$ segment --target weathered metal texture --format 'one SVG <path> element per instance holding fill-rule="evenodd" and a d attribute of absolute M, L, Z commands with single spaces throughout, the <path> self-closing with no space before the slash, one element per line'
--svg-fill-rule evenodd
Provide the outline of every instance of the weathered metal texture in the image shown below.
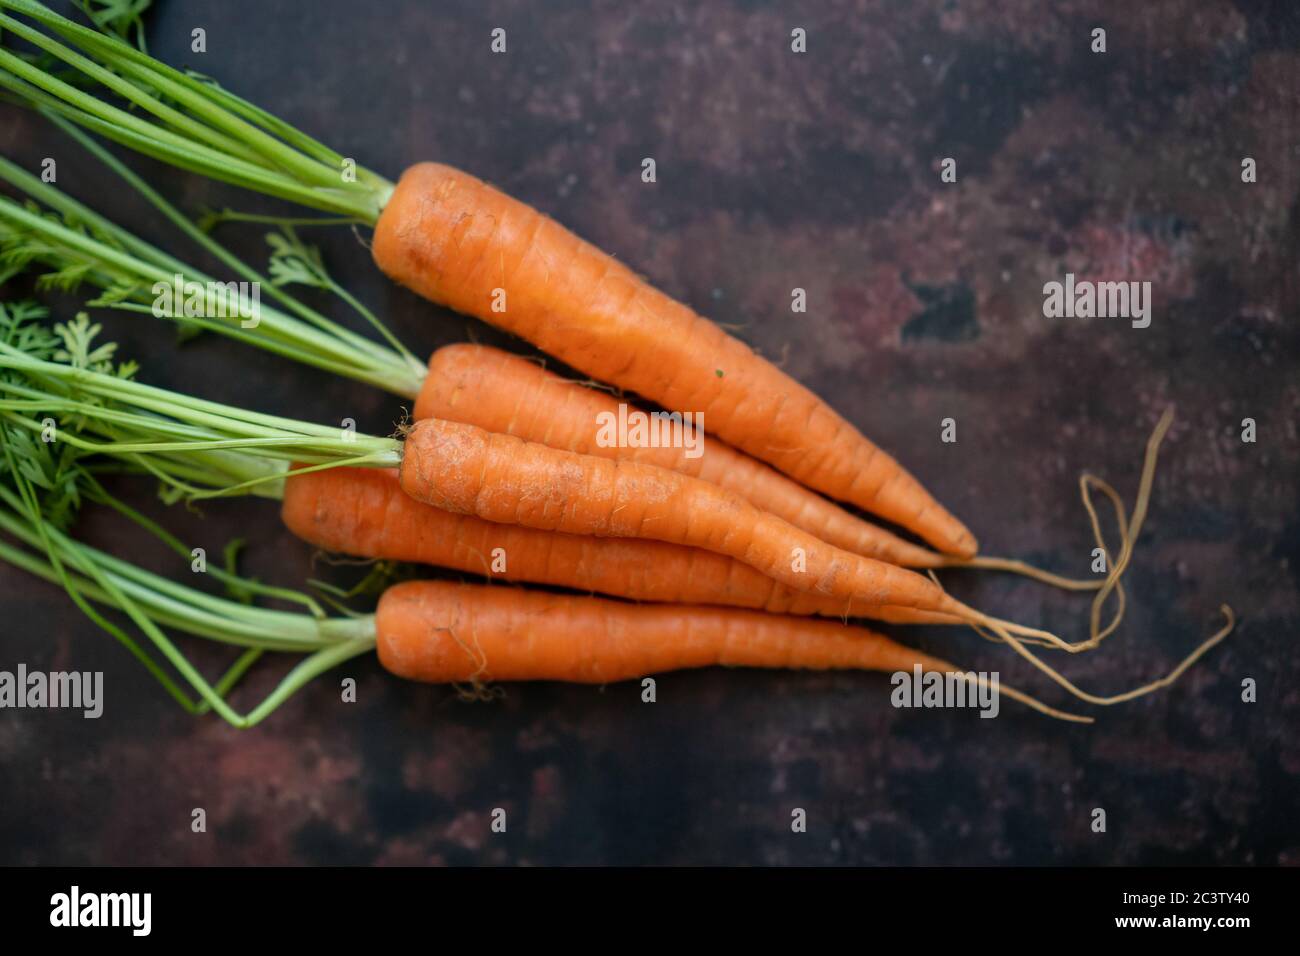
<path fill-rule="evenodd" d="M 460 703 L 448 689 L 404 685 L 365 660 L 323 679 L 250 733 L 182 715 L 124 652 L 80 617 L 58 590 L 0 570 L 4 664 L 105 671 L 107 712 L 97 723 L 58 713 L 0 712 L 0 861 L 24 863 L 1157 863 L 1300 863 L 1294 816 L 1299 788 L 1297 433 L 1300 15 L 1288 3 L 937 3 L 701 4 L 388 2 L 381 13 L 332 0 L 302 8 L 242 2 L 163 5 L 150 22 L 152 50 L 199 69 L 367 164 L 395 175 L 406 162 L 435 157 L 470 169 L 554 215 L 783 363 L 908 465 L 977 532 L 985 549 L 1082 574 L 1092 548 L 1074 482 L 1084 468 L 1110 479 L 1131 501 L 1146 437 L 1163 407 L 1178 408 L 1130 581 L 1130 617 L 1103 649 L 1061 664 L 1086 689 L 1115 692 L 1161 674 L 1216 626 L 1225 600 L 1242 616 L 1238 632 L 1167 692 L 1101 713 L 1091 729 L 1053 723 L 1007 701 L 996 721 L 965 712 L 895 710 L 885 677 L 712 671 L 660 677 L 657 704 L 641 704 L 638 687 L 518 686 L 492 705 Z M 209 338 L 173 350 L 167 331 L 135 317 L 107 316 L 126 353 L 144 358 L 146 380 L 276 411 L 386 431 L 400 412 L 387 396 Z M 268 503 L 217 503 L 168 516 L 187 539 L 214 552 L 231 536 L 248 538 L 248 570 L 287 585 L 311 573 L 310 552 L 277 527 Z M 329 263 L 418 351 L 467 337 L 504 342 L 484 326 L 433 308 L 383 281 L 345 230 L 324 237 Z M 57 156 L 60 185 L 163 239 L 165 229 L 53 129 L 4 108 L 5 152 L 31 163 Z M 1065 275 L 1152 282 L 1153 322 L 1044 318 L 1043 285 Z M 1087 602 L 1002 578 L 951 574 L 952 590 L 978 606 L 1078 637 Z M 1062 696 L 1016 657 L 966 631 L 892 628 L 897 636 L 1060 702 Z M 101 515 L 86 515 L 85 534 L 122 554 L 183 575 L 157 548 Z M 259 204 L 242 195 L 140 163 L 188 207 Z M 251 257 L 265 253 L 259 235 L 227 233 Z M 359 703 L 340 703 L 339 677 L 358 678 Z M 208 54 L 187 54 L 191 27 L 207 29 Z M 490 29 L 507 29 L 508 53 L 489 52 Z M 792 28 L 807 29 L 807 55 L 790 52 Z M 792 288 L 807 289 L 808 313 L 790 312 Z M 1090 52 L 1090 30 L 1107 29 L 1107 53 Z M 1259 703 L 1241 702 L 1242 679 L 1258 681 Z M 642 158 L 657 159 L 657 183 L 640 181 Z M 206 808 L 208 833 L 190 832 L 194 807 Z M 487 827 L 495 807 L 508 811 L 505 835 Z M 1256 444 L 1238 438 L 1245 417 L 1259 423 Z M 1258 161 L 1258 182 L 1240 181 L 1245 156 Z M 940 442 L 940 420 L 952 417 L 958 442 Z M 957 183 L 940 181 L 943 158 L 956 159 Z M 793 809 L 807 810 L 807 833 L 791 833 Z M 1089 827 L 1096 807 L 1107 810 L 1107 833 Z M 151 489 L 122 487 L 148 505 Z"/>

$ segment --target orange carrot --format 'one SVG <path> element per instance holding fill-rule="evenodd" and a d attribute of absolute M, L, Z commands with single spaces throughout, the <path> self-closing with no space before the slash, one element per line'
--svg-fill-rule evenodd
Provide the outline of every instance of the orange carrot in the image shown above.
<path fill-rule="evenodd" d="M 602 684 L 668 671 L 714 666 L 824 670 L 921 671 L 964 674 L 958 667 L 898 644 L 880 634 L 826 622 L 729 609 L 668 605 L 635 606 L 609 600 L 440 581 L 417 581 L 397 585 L 384 592 L 376 613 L 377 652 L 382 666 L 402 678 L 437 683 L 544 680 Z M 1091 718 L 1062 713 L 1002 686 L 998 691 L 1061 719 L 1091 723 Z"/>
<path fill-rule="evenodd" d="M 706 430 L 810 487 L 870 511 L 911 530 L 943 551 L 968 557 L 976 552 L 975 538 L 904 469 L 811 392 L 712 323 L 650 286 L 631 270 L 529 206 L 460 171 L 441 164 L 421 163 L 407 169 L 378 219 L 373 244 L 374 260 L 385 273 L 423 296 L 511 331 L 593 378 L 633 391 L 671 411 L 704 413 Z"/>
<path fill-rule="evenodd" d="M 989 619 L 948 596 L 937 584 L 915 572 L 838 549 L 708 482 L 649 465 L 580 455 L 437 418 L 416 422 L 406 437 L 399 477 L 404 492 L 439 509 L 501 523 L 572 534 L 649 539 L 701 548 L 734 558 L 793 589 L 862 602 L 869 606 L 895 605 L 959 615 L 964 620 L 987 624 Z"/>
<path fill-rule="evenodd" d="M 632 605 L 605 599 L 442 581 L 413 581 L 393 586 L 384 593 L 375 616 L 379 657 L 385 668 L 405 678 L 434 682 L 546 680 L 601 684 L 666 671 L 715 665 L 823 669 L 905 670 L 920 662 L 926 670 L 951 669 L 941 662 L 894 643 L 883 636 L 833 623 L 730 609 L 667 605 Z"/>
<path fill-rule="evenodd" d="M 291 476 L 284 483 L 282 521 L 298 537 L 324 550 L 359 556 L 432 565 L 514 581 L 560 586 L 640 601 L 725 605 L 783 614 L 873 618 L 894 623 L 961 623 L 952 616 L 904 607 L 867 607 L 848 600 L 790 590 L 745 564 L 712 552 L 649 540 L 568 535 L 493 523 L 471 516 L 454 514 L 417 501 L 401 491 L 395 471 L 343 467 Z M 492 569 L 498 553 L 504 563 Z"/>
<path fill-rule="evenodd" d="M 631 447 L 603 444 L 597 440 L 602 416 L 618 417 L 621 402 L 609 395 L 552 373 L 528 359 L 483 345 L 454 344 L 438 349 L 429 360 L 428 373 L 413 412 L 416 419 L 441 418 L 574 452 L 643 462 L 697 477 L 733 491 L 757 506 L 842 549 L 908 567 L 937 568 L 945 565 L 945 557 L 911 543 L 882 528 L 858 518 L 768 466 L 713 438 L 706 438 L 694 457 L 681 447 Z"/>

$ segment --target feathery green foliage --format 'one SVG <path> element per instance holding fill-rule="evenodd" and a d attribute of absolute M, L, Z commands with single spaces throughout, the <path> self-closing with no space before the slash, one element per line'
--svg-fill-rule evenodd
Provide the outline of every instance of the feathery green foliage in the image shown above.
<path fill-rule="evenodd" d="M 167 580 L 77 541 L 69 530 L 76 514 L 86 502 L 107 506 L 151 533 L 187 561 L 190 550 L 154 522 L 111 495 L 94 475 L 96 453 L 70 437 L 70 430 L 94 429 L 101 419 L 112 421 L 117 403 L 109 393 L 83 392 L 74 384 L 83 379 L 129 383 L 135 371 L 133 363 L 115 362 L 115 345 L 98 341 L 99 328 L 82 315 L 70 322 L 46 326 L 47 310 L 33 302 L 0 302 L 0 347 L 9 361 L 0 372 L 0 494 L 0 559 L 63 587 L 80 610 L 131 652 L 181 705 L 196 715 L 213 709 L 236 727 L 254 726 L 320 672 L 374 647 L 372 618 L 328 618 L 316 601 L 295 591 L 270 587 L 237 575 L 233 566 L 238 545 L 227 547 L 226 568 L 212 567 L 207 571 L 232 596 L 220 597 Z M 244 715 L 234 711 L 225 697 L 265 651 L 307 655 L 263 701 Z M 209 683 L 169 638 L 164 628 L 239 647 L 243 652 L 215 684 Z M 56 393 L 32 387 L 60 380 L 31 372 L 64 368 L 78 403 L 61 421 L 30 417 L 46 401 L 57 408 Z M 306 611 L 279 611 L 254 605 L 256 598 L 272 598 L 301 605 Z M 143 638 L 143 642 L 101 612 L 100 607 L 123 612 Z M 184 684 L 199 695 L 192 699 Z"/>

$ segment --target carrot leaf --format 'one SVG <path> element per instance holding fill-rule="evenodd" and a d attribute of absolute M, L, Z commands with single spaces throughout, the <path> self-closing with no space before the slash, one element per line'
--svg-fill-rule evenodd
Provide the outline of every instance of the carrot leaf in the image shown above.
<path fill-rule="evenodd" d="M 125 40 L 132 41 L 143 52 L 147 52 L 144 30 L 143 16 L 152 4 L 152 0 L 80 0 L 79 5 L 88 18 L 101 30 L 110 31 Z"/>

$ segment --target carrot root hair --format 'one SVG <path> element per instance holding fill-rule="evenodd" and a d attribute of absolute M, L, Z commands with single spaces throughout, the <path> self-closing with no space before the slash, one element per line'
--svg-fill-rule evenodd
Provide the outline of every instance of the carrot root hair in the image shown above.
<path fill-rule="evenodd" d="M 469 642 L 461 638 L 454 628 L 434 626 L 433 633 L 446 633 L 466 655 L 475 669 L 467 677 L 467 682 L 452 682 L 451 686 L 461 701 L 466 703 L 487 702 L 505 697 L 505 689 L 498 685 L 491 684 L 482 679 L 488 668 L 487 657 L 476 635 Z M 490 583 L 482 586 L 488 587 Z"/>
<path fill-rule="evenodd" d="M 967 608 L 974 629 L 984 637 L 1008 644 L 1022 657 L 1077 699 L 1096 705 L 1109 706 L 1129 701 L 1172 685 L 1194 664 L 1234 630 L 1236 615 L 1226 603 L 1219 607 L 1226 621 L 1221 628 L 1205 640 L 1164 676 L 1127 691 L 1111 695 L 1097 695 L 1080 688 L 1030 650 L 1030 644 L 1076 653 L 1092 650 L 1117 629 L 1125 611 L 1126 598 L 1121 579 L 1132 560 L 1137 540 L 1149 508 L 1159 448 L 1173 421 L 1173 411 L 1170 407 L 1163 413 L 1147 443 L 1142 472 L 1131 521 L 1126 514 L 1120 497 L 1113 487 L 1098 477 L 1085 473 L 1080 479 L 1081 496 L 1095 538 L 1110 564 L 1110 570 L 1093 599 L 1089 617 L 1089 638 L 1070 644 L 1052 633 L 1000 620 Z M 1118 555 L 1112 563 L 1091 493 L 1093 489 L 1101 491 L 1114 505 L 1122 543 Z M 1103 628 L 1101 624 L 1102 611 L 1111 593 L 1116 594 L 1117 608 L 1112 620 Z"/>
<path fill-rule="evenodd" d="M 1148 441 L 1131 523 L 1122 537 L 1119 557 L 1114 561 L 1109 575 L 1095 597 L 1090 612 L 1090 636 L 1083 649 L 1094 648 L 1115 630 L 1122 612 L 1124 597 L 1121 589 L 1118 593 L 1121 614 L 1104 631 L 1099 628 L 1102 609 L 1111 591 L 1119 587 L 1119 580 L 1131 561 L 1137 541 L 1149 507 L 1160 445 L 1172 424 L 1174 413 L 1172 407 L 1165 410 Z M 1113 488 L 1099 478 L 1085 473 L 1080 480 L 1082 501 L 1088 511 L 1094 532 L 1100 541 L 1101 535 L 1098 519 L 1088 491 L 1090 484 L 1097 487 L 1114 500 L 1118 497 Z"/>
<path fill-rule="evenodd" d="M 1020 560 L 988 557 L 945 561 L 945 567 L 965 567 L 1008 571 L 1070 591 L 1096 590 L 1089 613 L 1089 636 L 1085 641 L 1069 642 L 1052 633 L 996 618 L 970 625 L 986 640 L 999 641 L 999 637 L 990 634 L 990 621 L 1022 639 L 1022 643 L 1076 653 L 1092 650 L 1117 630 L 1126 612 L 1127 598 L 1121 578 L 1131 562 L 1137 540 L 1149 508 L 1159 448 L 1173 421 L 1173 408 L 1166 408 L 1147 442 L 1140 481 L 1131 522 L 1122 498 L 1112 486 L 1101 478 L 1086 472 L 1079 479 L 1080 497 L 1088 517 L 1093 536 L 1107 563 L 1108 573 L 1104 578 L 1095 580 L 1073 579 L 1037 568 Z M 1117 557 L 1108 545 L 1092 495 L 1094 490 L 1102 493 L 1112 505 L 1121 544 Z M 1115 611 L 1104 628 L 1101 624 L 1102 613 L 1112 593 L 1116 603 Z M 938 584 L 938 577 L 931 569 L 927 574 Z"/>
<path fill-rule="evenodd" d="M 1000 622 L 1009 630 L 1027 638 L 1027 642 L 1074 652 L 1092 649 L 1119 627 L 1126 610 L 1127 598 L 1120 578 L 1131 560 L 1138 535 L 1149 507 L 1159 448 L 1173 422 L 1174 413 L 1171 406 L 1164 411 L 1147 442 L 1131 526 L 1122 498 L 1108 482 L 1085 471 L 1079 478 L 1080 494 L 1094 539 L 1105 557 L 1110 572 L 1102 579 L 1074 578 L 1041 569 L 1022 560 L 989 556 L 977 556 L 965 559 L 943 555 L 939 567 L 1000 571 L 1014 574 L 1071 592 L 1096 591 L 1090 612 L 1089 639 L 1071 644 L 1042 631 L 1019 627 L 1005 621 Z M 1118 557 L 1112 560 L 1112 552 L 1106 542 L 1092 494 L 1096 489 L 1109 499 L 1114 510 L 1121 545 Z M 1103 628 L 1099 620 L 1106 603 L 1113 592 L 1116 599 L 1116 610 L 1110 622 Z"/>
<path fill-rule="evenodd" d="M 1032 696 L 999 682 L 997 693 L 1006 696 L 1023 704 L 1040 713 L 1052 718 L 1068 722 L 1087 724 L 1095 723 L 1095 718 L 1063 711 L 1046 704 Z M 976 674 L 974 682 L 977 686 L 984 687 L 989 686 L 989 681 L 982 675 Z M 964 680 L 970 681 L 970 677 L 962 675 Z"/>
<path fill-rule="evenodd" d="M 1097 695 L 1083 690 L 1050 665 L 1043 661 L 1007 630 L 990 621 L 985 624 L 996 633 L 1018 653 L 1065 690 L 1082 701 L 1101 706 L 1109 706 L 1129 701 L 1172 685 L 1200 658 L 1229 635 L 1235 627 L 1236 619 L 1234 612 L 1224 603 L 1219 609 L 1225 618 L 1225 625 L 1199 645 L 1166 675 L 1131 690 L 1108 696 Z"/>

